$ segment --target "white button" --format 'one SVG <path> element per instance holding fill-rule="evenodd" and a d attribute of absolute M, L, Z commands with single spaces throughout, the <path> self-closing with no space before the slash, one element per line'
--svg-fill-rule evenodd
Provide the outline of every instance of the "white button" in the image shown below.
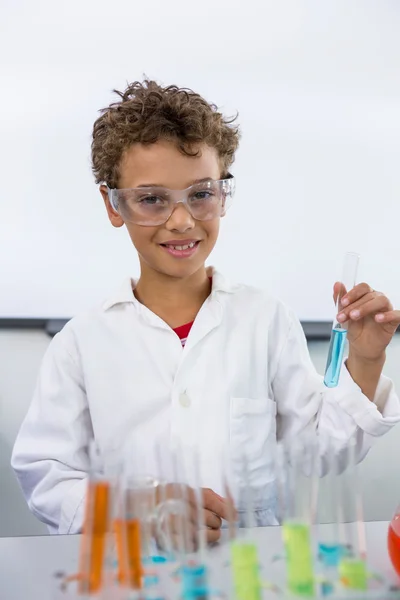
<path fill-rule="evenodd" d="M 179 401 L 182 407 L 189 407 L 191 403 L 190 399 L 186 393 L 185 391 L 184 393 L 180 394 Z"/>

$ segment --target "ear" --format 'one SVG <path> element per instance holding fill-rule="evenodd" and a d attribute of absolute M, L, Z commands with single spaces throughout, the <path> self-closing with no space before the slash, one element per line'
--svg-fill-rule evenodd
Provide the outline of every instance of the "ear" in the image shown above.
<path fill-rule="evenodd" d="M 121 216 L 115 211 L 110 202 L 108 195 L 108 191 L 106 185 L 101 185 L 99 189 L 102 196 L 107 211 L 108 217 L 111 223 L 115 227 L 120 227 L 124 225 L 124 222 Z"/>

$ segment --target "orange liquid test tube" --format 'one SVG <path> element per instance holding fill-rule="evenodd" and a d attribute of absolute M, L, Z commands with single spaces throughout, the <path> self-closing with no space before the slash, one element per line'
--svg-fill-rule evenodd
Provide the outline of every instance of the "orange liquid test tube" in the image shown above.
<path fill-rule="evenodd" d="M 104 576 L 104 566 L 107 538 L 109 532 L 110 514 L 110 503 L 111 499 L 110 484 L 105 481 L 90 481 L 88 487 L 86 505 L 86 510 L 81 547 L 79 577 L 79 593 L 97 593 L 102 587 Z"/>
<path fill-rule="evenodd" d="M 118 579 L 120 584 L 129 586 L 134 589 L 142 589 L 143 569 L 141 559 L 141 542 L 140 523 L 139 519 L 116 519 L 114 523 L 115 530 L 118 561 L 119 566 L 118 573 Z"/>

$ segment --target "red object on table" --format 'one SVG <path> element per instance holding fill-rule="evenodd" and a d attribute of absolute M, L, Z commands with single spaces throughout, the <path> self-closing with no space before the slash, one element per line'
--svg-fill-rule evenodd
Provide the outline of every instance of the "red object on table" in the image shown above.
<path fill-rule="evenodd" d="M 398 511 L 392 520 L 389 526 L 388 535 L 388 550 L 390 558 L 394 568 L 399 576 L 400 578 L 400 509 Z"/>

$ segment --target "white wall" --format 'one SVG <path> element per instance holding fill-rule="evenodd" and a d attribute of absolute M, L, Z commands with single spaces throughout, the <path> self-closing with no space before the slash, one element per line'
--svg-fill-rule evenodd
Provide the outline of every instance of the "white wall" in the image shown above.
<path fill-rule="evenodd" d="M 89 167 L 90 131 L 100 109 L 116 99 L 110 92 L 146 75 L 168 84 L 192 87 L 231 115 L 238 111 L 243 137 L 233 171 L 238 182 L 235 203 L 224 222 L 223 236 L 211 258 L 227 276 L 271 290 L 295 309 L 303 320 L 327 320 L 333 318 L 330 297 L 333 278 L 339 277 L 342 252 L 353 249 L 362 255 L 359 276 L 400 304 L 400 281 L 398 271 L 400 205 L 398 201 L 400 116 L 400 3 L 392 0 L 217 0 L 202 0 L 201 4 L 179 0 L 140 2 L 129 0 L 108 0 L 70 0 L 66 2 L 21 0 L 1 3 L 4 13 L 0 18 L 4 25 L 0 38 L 1 81 L 6 92 L 0 95 L 0 115 L 6 115 L 1 127 L 0 162 L 7 177 L 2 177 L 2 209 L 0 223 L 0 280 L 5 291 L 0 296 L 0 317 L 71 317 L 109 294 L 124 276 L 138 274 L 137 259 L 125 231 L 111 228 Z"/>
<path fill-rule="evenodd" d="M 16 481 L 9 465 L 12 446 L 20 423 L 29 403 L 41 359 L 50 340 L 45 333 L 38 331 L 0 331 L 0 514 L 0 536 L 41 534 L 47 532 L 46 528 L 30 515 Z M 361 476 L 365 501 L 365 516 L 367 520 L 388 520 L 400 499 L 400 426 L 379 441 L 361 466 Z M 400 391 L 400 334 L 394 340 L 388 351 L 386 373 L 393 379 Z M 310 342 L 310 351 L 315 364 L 320 372 L 324 370 L 327 351 L 327 342 Z"/>

